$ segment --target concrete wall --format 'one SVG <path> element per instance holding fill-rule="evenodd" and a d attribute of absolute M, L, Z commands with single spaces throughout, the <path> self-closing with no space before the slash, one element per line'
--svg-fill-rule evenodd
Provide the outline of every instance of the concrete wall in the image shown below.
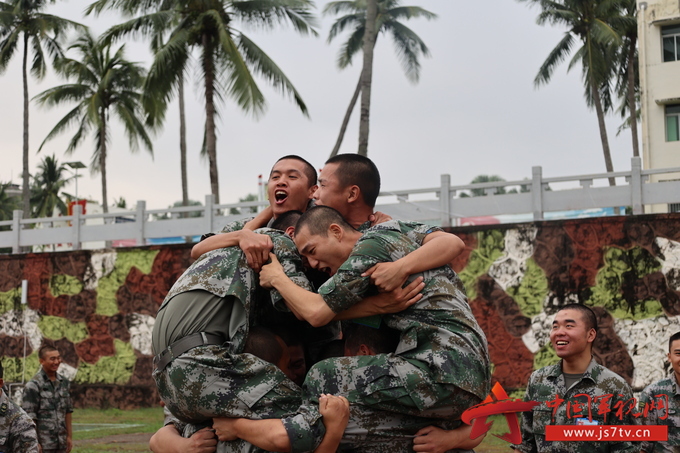
<path fill-rule="evenodd" d="M 518 225 L 461 228 L 454 230 L 466 241 L 467 249 L 458 259 L 457 270 L 465 283 L 474 313 L 488 337 L 495 378 L 508 390 L 522 388 L 532 370 L 557 360 L 547 341 L 552 314 L 562 303 L 581 302 L 595 307 L 602 327 L 594 348 L 597 359 L 626 378 L 638 390 L 665 374 L 666 339 L 680 328 L 680 214 L 544 222 Z M 65 360 L 61 372 L 73 379 L 74 398 L 78 407 L 126 407 L 156 405 L 158 400 L 150 374 L 152 369 L 150 335 L 157 309 L 169 288 L 190 262 L 190 246 L 180 245 L 119 250 L 84 251 L 0 256 L 0 352 L 7 382 L 22 382 L 24 337 L 27 345 L 26 379 L 38 369 L 37 350 L 43 342 L 58 345 Z M 21 306 L 21 279 L 29 280 L 28 306 Z"/>

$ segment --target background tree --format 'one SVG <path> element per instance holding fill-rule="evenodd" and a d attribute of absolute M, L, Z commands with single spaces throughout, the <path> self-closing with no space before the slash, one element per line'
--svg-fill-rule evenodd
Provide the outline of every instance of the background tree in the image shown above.
<path fill-rule="evenodd" d="M 104 212 L 108 213 L 107 175 L 106 164 L 108 150 L 107 145 L 110 140 L 109 123 L 111 113 L 115 114 L 124 126 L 132 153 L 139 149 L 139 143 L 153 155 L 153 149 L 151 141 L 143 121 L 141 88 L 143 84 L 145 71 L 138 65 L 124 59 L 124 45 L 112 52 L 110 44 L 97 43 L 89 33 L 84 33 L 67 49 L 75 51 L 78 57 L 74 59 L 65 57 L 58 60 L 56 68 L 60 74 L 74 82 L 49 89 L 35 97 L 40 105 L 53 106 L 68 102 L 77 102 L 76 106 L 64 116 L 48 134 L 41 146 L 74 125 L 78 126 L 66 150 L 67 155 L 72 153 L 82 142 L 88 134 L 93 133 L 95 137 L 95 147 L 90 168 L 101 173 L 102 189 L 102 205 Z"/>
<path fill-rule="evenodd" d="M 310 0 L 271 0 L 264 2 L 260 0 L 218 0 L 210 2 L 198 2 L 190 0 L 169 0 L 162 2 L 140 2 L 136 0 L 98 0 L 88 10 L 97 13 L 106 8 L 116 9 L 128 15 L 142 15 L 119 27 L 115 33 L 144 32 L 158 22 L 169 21 L 175 16 L 179 17 L 178 25 L 172 29 L 167 42 L 157 51 L 146 84 L 166 99 L 170 96 L 178 78 L 183 76 L 191 49 L 198 49 L 201 73 L 204 83 L 206 117 L 205 138 L 210 170 L 211 191 L 217 204 L 219 201 L 219 186 L 216 144 L 216 116 L 218 112 L 216 99 L 232 98 L 244 111 L 257 115 L 262 114 L 267 105 L 253 75 L 259 75 L 280 92 L 290 94 L 302 112 L 307 116 L 307 108 L 298 92 L 283 72 L 266 53 L 241 31 L 234 27 L 234 22 L 241 22 L 249 26 L 270 28 L 277 24 L 288 22 L 300 33 L 316 35 Z"/>
<path fill-rule="evenodd" d="M 639 145 L 637 121 L 639 112 L 638 106 L 639 100 L 639 70 L 637 44 L 638 31 L 637 26 L 637 5 L 636 0 L 623 0 L 623 14 L 632 20 L 621 22 L 622 29 L 618 31 L 622 37 L 622 44 L 618 50 L 616 81 L 616 90 L 619 97 L 622 101 L 619 108 L 625 127 L 630 127 L 633 151 L 635 157 L 639 157 Z"/>
<path fill-rule="evenodd" d="M 30 180 L 29 163 L 29 108 L 28 77 L 27 73 L 29 46 L 32 50 L 31 74 L 39 80 L 45 76 L 47 68 L 46 61 L 46 52 L 53 60 L 61 56 L 60 38 L 71 27 L 84 28 L 79 24 L 53 15 L 42 13 L 46 6 L 55 0 L 9 0 L 0 2 L 0 73 L 6 69 L 20 43 L 22 44 L 23 110 L 23 163 L 22 184 L 23 216 L 27 219 L 30 215 L 30 191 L 29 184 Z"/>
<path fill-rule="evenodd" d="M 377 40 L 377 36 L 381 33 L 389 33 L 392 38 L 396 52 L 408 79 L 414 83 L 418 83 L 420 72 L 420 64 L 419 60 L 421 56 L 430 57 L 429 50 L 420 37 L 400 21 L 404 20 L 422 17 L 432 21 L 437 15 L 417 6 L 400 6 L 399 0 L 378 0 L 376 18 L 376 37 L 373 41 L 373 48 Z M 362 50 L 366 33 L 367 4 L 365 0 L 355 0 L 353 1 L 336 1 L 328 3 L 324 9 L 323 14 L 344 14 L 335 21 L 329 33 L 328 39 L 329 43 L 342 32 L 351 28 L 352 31 L 347 40 L 342 46 L 338 55 L 337 63 L 339 68 L 343 69 L 351 65 L 353 57 Z M 336 144 L 331 153 L 331 157 L 337 154 L 341 145 L 353 110 L 361 92 L 362 81 L 361 76 L 344 117 Z"/>
<path fill-rule="evenodd" d="M 249 207 L 245 208 L 230 208 L 230 215 L 237 215 L 253 213 L 257 213 L 257 207 Z M 257 201 L 258 198 L 257 194 L 249 193 L 244 197 L 239 199 L 239 203 Z"/>
<path fill-rule="evenodd" d="M 616 58 L 615 53 L 616 46 L 621 46 L 622 40 L 617 31 L 622 29 L 629 18 L 622 14 L 623 0 L 556 0 L 552 1 L 534 0 L 518 0 L 540 5 L 541 11 L 536 22 L 541 25 L 548 23 L 568 27 L 564 37 L 550 53 L 540 68 L 534 82 L 536 87 L 549 82 L 557 66 L 568 57 L 577 40 L 582 45 L 574 54 L 568 66 L 569 70 L 579 63 L 581 64 L 587 105 L 596 111 L 605 163 L 607 172 L 614 172 L 604 118 L 605 112 L 611 109 L 611 81 Z M 615 178 L 609 178 L 610 185 L 615 185 Z"/>
<path fill-rule="evenodd" d="M 176 78 L 170 73 L 164 75 L 172 80 L 162 85 L 166 87 L 169 82 L 173 89 L 168 93 L 158 91 L 156 85 L 145 85 L 144 96 L 144 104 L 147 115 L 147 124 L 155 128 L 161 128 L 164 122 L 167 105 L 177 94 L 179 112 L 179 133 L 180 167 L 182 198 L 182 206 L 189 206 L 187 164 L 186 122 L 184 89 L 185 73 Z M 116 25 L 103 34 L 101 38 L 102 42 L 111 42 L 125 36 L 134 35 L 141 35 L 149 39 L 151 52 L 155 55 L 166 43 L 166 37 L 181 18 L 173 11 L 164 11 L 164 12 L 132 19 L 122 24 Z M 98 11 L 94 4 L 90 7 L 90 11 Z M 132 11 L 127 11 L 127 14 L 132 14 Z M 137 7 L 141 6 L 138 2 Z"/>
<path fill-rule="evenodd" d="M 0 221 L 5 221 L 13 219 L 13 211 L 19 209 L 20 205 L 20 199 L 13 195 L 9 194 L 9 189 L 11 186 L 11 181 L 6 183 L 0 183 Z M 1 229 L 8 229 L 11 227 L 4 227 Z"/>
<path fill-rule="evenodd" d="M 38 171 L 33 179 L 33 184 L 31 192 L 31 199 L 33 218 L 53 217 L 56 207 L 61 215 L 67 215 L 67 206 L 63 198 L 62 190 L 74 178 L 66 176 L 68 171 L 65 165 L 58 162 L 54 155 L 50 156 L 45 156 L 38 166 Z"/>

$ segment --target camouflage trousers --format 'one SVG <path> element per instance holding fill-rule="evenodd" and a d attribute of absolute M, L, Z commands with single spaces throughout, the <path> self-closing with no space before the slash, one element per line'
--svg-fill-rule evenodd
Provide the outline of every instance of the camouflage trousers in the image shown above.
<path fill-rule="evenodd" d="M 198 424 L 216 417 L 248 418 L 253 419 L 280 418 L 296 412 L 301 402 L 301 389 L 286 377 L 284 373 L 275 366 L 250 354 L 232 354 L 222 345 L 207 345 L 194 348 L 176 358 L 161 372 L 154 370 L 153 375 L 161 398 L 173 415 L 184 422 Z"/>
<path fill-rule="evenodd" d="M 291 440 L 293 452 L 307 451 L 308 445 L 297 445 L 296 439 L 310 439 L 308 427 L 313 425 L 313 420 L 308 418 L 318 412 L 318 396 L 323 393 L 345 396 L 350 402 L 350 419 L 341 443 L 341 450 L 386 452 L 397 451 L 412 451 L 412 440 L 417 431 L 426 426 L 435 425 L 445 429 L 453 429 L 461 424 L 459 420 L 464 410 L 481 402 L 478 397 L 453 385 L 439 383 L 432 379 L 426 367 L 418 362 L 414 363 L 394 354 L 381 354 L 373 356 L 339 357 L 325 360 L 318 363 L 309 370 L 303 388 L 303 403 L 298 414 L 309 419 L 305 425 L 298 425 L 300 419 L 286 418 L 282 420 Z M 315 440 L 320 443 L 322 437 Z"/>

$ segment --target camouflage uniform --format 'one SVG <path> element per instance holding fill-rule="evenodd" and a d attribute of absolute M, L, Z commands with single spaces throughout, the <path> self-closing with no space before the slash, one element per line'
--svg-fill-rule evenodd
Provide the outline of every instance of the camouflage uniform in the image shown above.
<path fill-rule="evenodd" d="M 626 442 L 576 441 L 545 441 L 545 425 L 576 425 L 578 418 L 588 418 L 588 408 L 591 407 L 592 419 L 600 425 L 632 425 L 637 424 L 630 411 L 626 410 L 620 419 L 615 413 L 616 401 L 634 403 L 632 392 L 629 386 L 619 375 L 600 365 L 592 359 L 582 378 L 567 390 L 565 386 L 565 381 L 560 362 L 540 369 L 532 373 L 526 390 L 525 401 L 537 401 L 541 403 L 530 411 L 522 412 L 522 443 L 514 448 L 524 453 L 535 452 L 566 453 L 635 452 L 639 450 L 639 446 Z M 608 403 L 612 410 L 607 414 L 599 414 L 599 408 L 603 395 L 612 395 Z M 554 421 L 552 417 L 554 408 L 547 405 L 549 401 L 554 401 L 558 395 L 564 401 L 557 406 Z M 575 416 L 573 402 L 579 402 L 583 411 Z M 567 408 L 569 401 L 572 405 L 572 413 L 568 417 Z"/>
<path fill-rule="evenodd" d="M 671 372 L 670 376 L 646 387 L 643 391 L 640 398 L 640 412 L 644 410 L 645 404 L 649 409 L 653 403 L 655 407 L 648 411 L 647 417 L 643 416 L 641 423 L 645 425 L 664 425 L 668 426 L 668 442 L 641 442 L 641 450 L 647 453 L 671 453 L 680 451 L 680 387 L 674 372 Z"/>
<path fill-rule="evenodd" d="M 37 422 L 37 431 L 40 444 L 43 450 L 67 451 L 67 438 L 66 415 L 73 412 L 73 408 L 69 391 L 71 385 L 67 379 L 57 374 L 55 381 L 51 381 L 41 367 L 34 377 L 26 384 L 23 395 L 22 407 L 29 417 Z"/>
<path fill-rule="evenodd" d="M 317 413 L 318 394 L 322 392 L 346 396 L 352 405 L 360 406 L 362 413 L 353 415 L 349 422 L 358 429 L 356 439 L 361 439 L 362 433 L 370 433 L 371 438 L 380 432 L 384 435 L 412 435 L 421 427 L 432 424 L 433 420 L 418 417 L 455 420 L 469 407 L 480 402 L 489 393 L 490 375 L 487 342 L 469 307 L 461 281 L 447 265 L 423 273 L 425 284 L 422 300 L 403 312 L 382 316 L 387 325 L 402 332 L 396 354 L 335 358 L 322 361 L 311 368 L 305 380 L 302 414 Z M 319 293 L 334 312 L 339 313 L 376 292 L 368 277 L 361 277 L 362 273 L 377 263 L 394 261 L 417 249 L 417 244 L 401 232 L 401 226 L 393 220 L 368 230 L 357 242 L 350 256 L 331 279 L 319 289 Z M 307 430 L 311 423 L 301 426 L 294 421 L 282 420 L 292 442 L 292 451 L 306 451 L 296 440 L 310 438 Z M 380 410 L 408 416 L 393 416 L 391 421 L 375 421 L 384 415 Z M 343 442 L 353 443 L 350 434 L 353 428 L 346 431 Z M 414 280 L 419 274 L 409 277 Z"/>
<path fill-rule="evenodd" d="M 38 453 L 39 447 L 35 424 L 25 411 L 18 406 L 0 389 L 0 453 L 9 453 L 13 452 L 20 453 Z"/>
<path fill-rule="evenodd" d="M 279 418 L 296 410 L 300 403 L 300 389 L 275 366 L 249 354 L 242 354 L 244 343 L 250 325 L 254 325 L 254 311 L 257 301 L 265 305 L 265 298 L 258 298 L 257 293 L 259 287 L 256 273 L 248 267 L 243 252 L 235 246 L 211 251 L 203 255 L 187 269 L 171 289 L 159 311 L 163 310 L 173 297 L 191 291 L 200 290 L 225 299 L 224 306 L 239 307 L 241 320 L 230 328 L 230 340 L 222 345 L 206 345 L 193 348 L 173 360 L 160 372 L 155 369 L 153 375 L 162 399 L 173 414 L 182 421 L 190 423 L 199 423 L 217 416 L 255 418 Z M 287 275 L 301 287 L 311 289 L 302 271 L 302 263 L 291 239 L 278 230 L 263 229 L 257 231 L 271 237 L 274 244 L 274 251 L 281 262 Z M 277 291 L 266 291 L 272 302 L 281 299 Z M 165 328 L 162 317 L 158 317 L 154 330 Z M 196 332 L 201 332 L 201 326 L 196 326 Z"/>

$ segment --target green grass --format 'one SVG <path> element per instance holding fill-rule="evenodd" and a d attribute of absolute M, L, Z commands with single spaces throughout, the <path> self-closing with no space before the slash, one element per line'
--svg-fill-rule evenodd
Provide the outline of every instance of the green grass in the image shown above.
<path fill-rule="evenodd" d="M 163 411 L 161 407 L 130 410 L 108 409 L 103 410 L 97 409 L 75 409 L 72 420 L 74 433 L 74 440 L 93 439 L 122 434 L 153 433 L 163 425 Z M 115 445 L 103 446 L 93 449 L 96 445 L 88 445 L 87 449 L 77 448 L 73 450 L 79 453 L 88 453 L 92 451 L 117 451 Z M 131 450 L 126 447 L 126 451 L 148 451 L 148 445 L 142 450 Z M 100 424 L 104 426 L 95 426 Z"/>
<path fill-rule="evenodd" d="M 482 442 L 475 450 L 476 453 L 498 453 L 502 452 L 509 453 L 515 451 L 510 449 L 510 443 L 500 439 L 493 434 L 502 435 L 510 431 L 504 417 L 500 415 L 494 415 L 487 418 L 487 423 L 492 421 L 494 422 L 491 429 Z"/>
<path fill-rule="evenodd" d="M 73 412 L 74 440 L 93 439 L 122 434 L 147 433 L 153 433 L 162 426 L 163 418 L 163 411 L 161 407 L 130 410 L 107 409 L 103 410 L 95 409 L 78 409 Z M 503 416 L 492 416 L 487 420 L 494 422 L 490 431 L 480 445 L 474 450 L 478 453 L 510 453 L 510 444 L 498 438 L 492 434 L 502 435 L 509 430 Z M 130 452 L 139 452 L 148 451 L 148 445 L 144 443 L 127 443 L 123 445 L 103 440 L 100 444 L 94 443 L 74 448 L 73 453 Z M 110 426 L 100 427 L 92 426 L 97 424 L 128 426 L 124 428 Z"/>

